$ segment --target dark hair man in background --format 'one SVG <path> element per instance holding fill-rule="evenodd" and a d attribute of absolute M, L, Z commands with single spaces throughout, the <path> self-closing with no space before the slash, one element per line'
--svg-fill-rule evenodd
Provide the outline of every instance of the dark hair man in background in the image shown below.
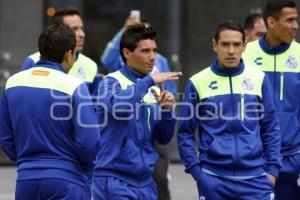
<path fill-rule="evenodd" d="M 266 32 L 266 28 L 265 23 L 261 14 L 259 13 L 252 13 L 247 16 L 244 23 L 244 29 L 246 36 L 246 42 L 250 42 L 256 40 L 260 37 L 264 35 Z"/>
<path fill-rule="evenodd" d="M 84 81 L 87 85 L 92 96 L 92 97 L 97 96 L 98 86 L 100 79 L 99 75 L 97 75 L 97 64 L 92 60 L 86 56 L 81 53 L 84 45 L 85 35 L 84 30 L 84 26 L 80 14 L 78 10 L 62 10 L 56 12 L 53 17 L 50 18 L 50 24 L 64 24 L 70 27 L 75 31 L 76 39 L 76 60 L 68 73 L 73 76 L 77 77 Z M 40 52 L 36 52 L 28 57 L 24 62 L 22 66 L 23 69 L 28 69 L 32 67 L 40 58 Z"/>

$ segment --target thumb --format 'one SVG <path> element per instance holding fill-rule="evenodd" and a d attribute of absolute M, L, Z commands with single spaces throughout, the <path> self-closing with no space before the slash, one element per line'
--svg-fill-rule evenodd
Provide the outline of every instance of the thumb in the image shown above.
<path fill-rule="evenodd" d="M 158 101 L 160 96 L 158 94 L 155 89 L 153 89 L 152 87 L 151 92 L 154 96 L 157 101 Z"/>

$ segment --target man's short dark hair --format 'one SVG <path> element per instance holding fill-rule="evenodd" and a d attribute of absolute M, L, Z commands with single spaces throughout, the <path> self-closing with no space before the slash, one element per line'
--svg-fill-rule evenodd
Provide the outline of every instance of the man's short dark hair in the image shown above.
<path fill-rule="evenodd" d="M 286 0 L 269 0 L 266 5 L 263 12 L 263 18 L 265 22 L 266 26 L 267 24 L 267 19 L 268 17 L 272 17 L 276 19 L 277 20 L 280 16 L 281 12 L 283 8 L 296 8 L 296 3 L 294 1 Z"/>
<path fill-rule="evenodd" d="M 39 49 L 39 51 L 41 55 L 41 60 L 47 60 L 59 63 L 62 63 L 65 53 L 70 50 L 74 52 L 74 50 L 76 46 L 76 41 L 75 32 L 69 27 L 65 25 L 61 24 L 57 25 L 51 25 L 45 28 L 41 34 L 38 41 Z"/>
<path fill-rule="evenodd" d="M 242 25 L 237 22 L 236 22 L 232 20 L 225 20 L 227 21 L 223 21 L 218 27 L 215 33 L 215 34 L 214 38 L 216 42 L 218 42 L 220 35 L 221 32 L 225 30 L 231 30 L 240 32 L 242 35 L 242 39 L 244 43 L 245 41 L 245 33 L 243 28 Z"/>
<path fill-rule="evenodd" d="M 67 10 L 60 10 L 56 12 L 55 13 L 50 19 L 50 24 L 62 24 L 64 23 L 63 18 L 63 17 L 67 16 L 78 15 L 80 17 L 81 17 L 80 12 L 78 10 L 74 9 L 69 9 Z"/>
<path fill-rule="evenodd" d="M 261 13 L 253 13 L 249 14 L 246 18 L 244 22 L 244 29 L 246 30 L 250 30 L 254 28 L 254 25 L 257 20 L 262 19 L 263 19 L 263 17 Z"/>
<path fill-rule="evenodd" d="M 125 63 L 126 63 L 126 59 L 123 54 L 123 48 L 127 48 L 130 52 L 134 51 L 137 46 L 138 42 L 142 40 L 146 40 L 148 39 L 157 41 L 156 40 L 156 32 L 150 27 L 146 28 L 143 24 L 139 24 L 137 25 L 129 26 L 127 30 L 123 33 L 120 44 L 120 53 L 124 62 Z"/>

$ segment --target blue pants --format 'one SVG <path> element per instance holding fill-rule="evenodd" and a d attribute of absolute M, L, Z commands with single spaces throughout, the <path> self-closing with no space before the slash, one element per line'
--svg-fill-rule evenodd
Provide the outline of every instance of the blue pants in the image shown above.
<path fill-rule="evenodd" d="M 245 180 L 231 180 L 216 176 L 213 176 L 202 172 L 197 182 L 197 184 L 199 195 L 199 200 L 274 200 L 273 186 L 271 182 L 267 176 L 263 176 L 251 179 Z"/>
<path fill-rule="evenodd" d="M 275 187 L 276 200 L 299 200 L 300 198 L 300 187 L 297 183 L 297 179 L 299 178 L 300 170 L 300 154 L 294 154 L 296 155 L 287 156 L 283 157 L 283 166 L 281 170 L 280 171 Z"/>
<path fill-rule="evenodd" d="M 137 187 L 130 185 L 123 181 L 117 178 L 111 177 L 93 177 L 93 196 L 94 200 L 157 200 L 157 189 L 155 183 L 153 182 L 143 187 Z"/>
<path fill-rule="evenodd" d="M 16 186 L 16 194 L 15 199 L 18 200 L 90 200 L 90 196 L 91 196 L 88 192 L 88 188 L 73 183 L 62 179 L 38 179 L 34 180 L 17 181 Z"/>

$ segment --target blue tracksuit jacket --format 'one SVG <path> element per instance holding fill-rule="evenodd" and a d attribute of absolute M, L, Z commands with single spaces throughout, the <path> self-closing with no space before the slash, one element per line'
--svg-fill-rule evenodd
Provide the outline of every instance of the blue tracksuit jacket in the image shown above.
<path fill-rule="evenodd" d="M 116 177 L 126 182 L 135 186 L 148 185 L 152 180 L 152 176 L 153 167 L 158 157 L 153 145 L 154 141 L 164 144 L 168 143 L 171 139 L 173 135 L 175 122 L 172 111 L 162 111 L 156 102 L 148 93 L 148 89 L 155 84 L 150 75 L 145 76 L 134 72 L 125 65 L 120 70 L 110 74 L 100 82 L 99 91 L 100 91 L 97 111 L 99 123 L 103 125 L 101 129 L 101 146 L 98 154 L 93 176 L 109 176 Z"/>
<path fill-rule="evenodd" d="M 87 180 L 86 173 L 93 168 L 93 161 L 99 148 L 100 141 L 100 136 L 99 129 L 94 127 L 97 123 L 95 112 L 91 104 L 90 96 L 87 87 L 81 80 L 67 75 L 64 69 L 60 64 L 48 61 L 39 61 L 36 65 L 28 70 L 21 71 L 8 79 L 5 90 L 1 99 L 0 108 L 0 143 L 1 147 L 10 159 L 16 163 L 18 172 L 17 181 L 24 180 L 51 178 L 55 178 L 64 179 L 80 185 L 87 185 Z"/>
<path fill-rule="evenodd" d="M 98 68 L 96 63 L 88 57 L 84 55 L 81 53 L 77 53 L 77 59 L 68 73 L 70 75 L 79 78 L 87 84 L 90 93 L 92 97 L 96 97 L 97 95 L 99 83 L 101 79 L 101 77 L 97 74 Z M 22 70 L 30 69 L 32 67 L 40 60 L 40 54 L 41 53 L 37 52 L 27 57 L 22 65 Z"/>
<path fill-rule="evenodd" d="M 242 60 L 238 67 L 231 71 L 228 71 L 219 67 L 216 60 L 207 68 L 195 75 L 188 81 L 185 92 L 184 104 L 181 110 L 179 125 L 178 138 L 179 151 L 182 161 L 186 167 L 186 172 L 191 173 L 196 180 L 198 179 L 202 168 L 209 170 L 221 176 L 252 177 L 262 175 L 265 171 L 277 177 L 281 165 L 280 142 L 280 138 L 279 127 L 272 99 L 272 90 L 263 72 L 252 67 L 244 66 Z M 195 130 L 199 137 L 198 149 L 200 153 L 199 158 L 194 147 L 196 142 L 194 138 Z"/>
<path fill-rule="evenodd" d="M 297 92 L 300 87 L 300 44 L 294 41 L 290 44 L 284 44 L 274 47 L 269 47 L 263 36 L 260 39 L 247 44 L 247 47 L 243 55 L 243 58 L 246 64 L 253 66 L 265 72 L 266 76 L 269 78 L 274 95 L 273 98 L 280 126 L 282 141 L 282 149 L 281 149 L 283 156 L 294 155 L 292 154 L 300 153 L 300 96 Z"/>

